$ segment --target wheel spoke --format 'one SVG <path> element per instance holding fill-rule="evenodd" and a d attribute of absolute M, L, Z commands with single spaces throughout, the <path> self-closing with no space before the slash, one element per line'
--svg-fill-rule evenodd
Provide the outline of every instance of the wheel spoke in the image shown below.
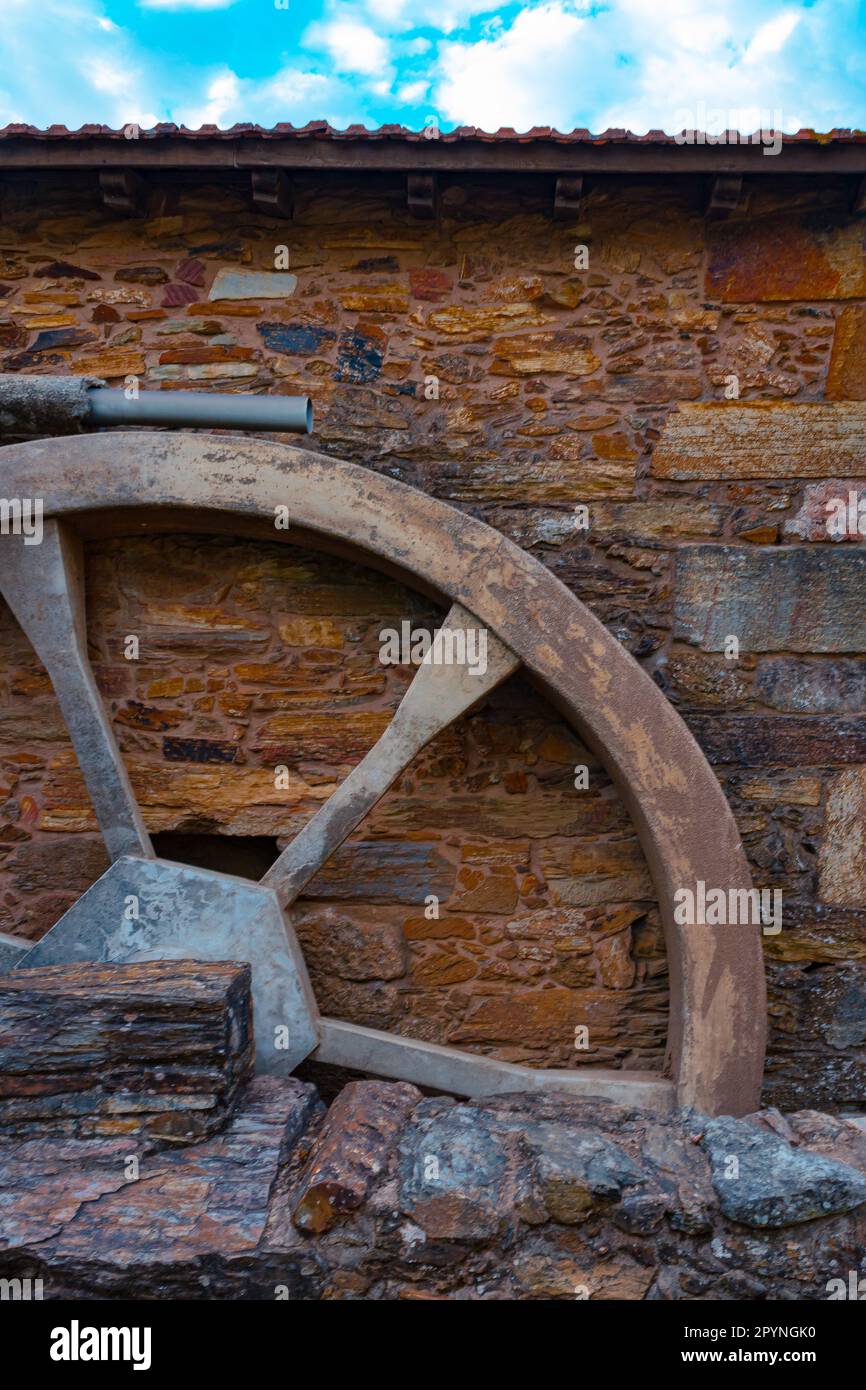
<path fill-rule="evenodd" d="M 50 677 L 61 708 L 110 858 L 115 860 L 124 855 L 152 858 L 154 851 L 139 810 L 87 656 L 82 550 L 79 538 L 62 523 L 47 520 L 40 545 L 28 545 L 21 536 L 3 537 L 0 591 L 31 642 Z"/>
<path fill-rule="evenodd" d="M 366 816 L 414 757 L 440 732 L 473 707 L 518 668 L 520 661 L 494 634 L 487 632 L 486 670 L 473 671 L 467 663 L 449 664 L 440 659 L 449 649 L 449 635 L 483 629 L 478 620 L 458 604 L 453 605 L 426 657 L 384 734 L 275 862 L 261 882 L 275 890 L 284 908 L 294 901 L 318 870 Z"/>

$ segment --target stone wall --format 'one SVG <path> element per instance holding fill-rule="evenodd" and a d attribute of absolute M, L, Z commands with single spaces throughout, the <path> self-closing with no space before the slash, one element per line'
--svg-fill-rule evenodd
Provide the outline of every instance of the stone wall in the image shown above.
<path fill-rule="evenodd" d="M 784 1108 L 858 1106 L 866 1102 L 863 815 L 866 810 L 866 675 L 862 545 L 827 535 L 825 500 L 864 488 L 866 285 L 863 221 L 849 217 L 843 181 L 755 180 L 749 210 L 724 222 L 705 221 L 698 181 L 601 183 L 585 200 L 579 226 L 551 221 L 548 190 L 530 179 L 445 187 L 439 223 L 410 220 L 399 184 L 374 174 L 360 181 L 300 182 L 293 224 L 252 212 L 241 183 L 155 187 L 146 219 L 120 220 L 75 176 L 7 181 L 0 211 L 1 370 L 140 378 L 144 387 L 310 392 L 318 419 L 309 447 L 378 468 L 475 513 L 545 561 L 645 665 L 694 731 L 730 798 L 758 885 L 783 890 L 784 930 L 766 938 L 771 1032 L 766 1098 Z M 662 1066 L 667 1006 L 664 952 L 651 886 L 624 808 L 606 778 L 549 706 L 516 677 L 484 709 L 432 744 L 312 887 L 295 914 L 323 1009 L 353 1020 L 536 1064 Z M 151 831 L 232 838 L 240 867 L 285 842 L 381 733 L 410 673 L 377 660 L 382 627 L 433 621 L 434 609 L 390 580 L 288 546 L 184 537 L 92 543 L 88 555 L 91 655 Z M 49 684 L 9 613 L 0 610 L 0 930 L 38 937 L 103 869 L 102 847 Z M 275 247 L 286 245 L 291 262 L 274 299 L 243 277 L 273 269 Z M 575 764 L 590 764 L 590 791 L 573 789 Z M 140 636 L 140 661 L 124 660 L 124 637 Z M 289 789 L 274 791 L 274 765 L 289 767 Z M 441 900 L 439 920 L 424 917 L 427 894 Z M 589 247 L 589 269 L 575 269 L 575 245 Z M 578 1025 L 589 1026 L 589 1050 L 573 1048 Z M 739 659 L 725 657 L 727 636 L 739 637 Z"/>

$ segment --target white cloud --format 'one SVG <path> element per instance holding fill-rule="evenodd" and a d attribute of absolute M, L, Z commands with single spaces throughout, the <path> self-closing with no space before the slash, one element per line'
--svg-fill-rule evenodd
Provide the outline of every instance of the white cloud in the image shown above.
<path fill-rule="evenodd" d="M 324 0 L 324 14 L 303 32 L 304 52 L 274 53 L 270 71 L 253 79 L 243 74 L 264 56 L 250 25 L 232 63 L 196 65 L 196 56 L 145 48 L 130 27 L 141 14 L 125 9 L 126 28 L 107 16 L 104 0 L 1 0 L 3 62 L 0 71 L 0 123 L 149 125 L 168 119 L 191 126 L 257 121 L 264 125 L 324 119 L 337 126 L 399 120 L 407 109 L 423 105 L 443 122 L 523 129 L 550 124 L 567 131 L 575 126 L 679 129 L 694 123 L 716 131 L 732 123 L 750 131 L 779 115 L 783 128 L 863 124 L 866 119 L 866 56 L 858 31 L 858 0 L 606 0 L 602 8 L 585 0 L 534 0 L 517 10 L 482 0 Z M 228 8 L 238 0 L 140 0 L 149 10 Z M 454 31 L 473 19 L 472 38 Z"/>
<path fill-rule="evenodd" d="M 418 28 L 432 29 L 447 34 L 463 26 L 475 16 L 488 13 L 499 8 L 498 0 L 364 0 L 366 10 L 373 22 L 391 31 Z"/>
<path fill-rule="evenodd" d="M 430 85 L 429 80 L 421 79 L 416 81 L 405 84 L 398 89 L 397 94 L 398 100 L 407 105 L 418 105 L 426 98 Z"/>
<path fill-rule="evenodd" d="M 367 25 L 345 16 L 309 26 L 304 36 L 304 44 L 313 48 L 324 48 L 338 72 L 380 77 L 389 70 L 390 52 L 388 42 Z"/>
<path fill-rule="evenodd" d="M 434 102 L 448 121 L 494 129 L 504 124 L 522 130 L 547 123 L 567 131 L 575 126 L 628 128 L 639 133 L 658 127 L 671 131 L 696 125 L 716 132 L 735 125 L 748 132 L 768 123 L 794 130 L 804 121 L 821 129 L 864 122 L 864 63 L 861 45 L 849 43 L 856 26 L 856 0 L 819 0 L 803 7 L 766 0 L 652 0 L 610 0 L 604 9 L 592 10 L 568 0 L 547 0 L 520 10 L 509 26 L 475 41 L 449 40 L 440 44 Z"/>
<path fill-rule="evenodd" d="M 228 8 L 235 4 L 238 0 L 138 0 L 139 7 L 146 9 L 178 12 L 185 11 L 208 11 Z"/>
<path fill-rule="evenodd" d="M 749 44 L 742 61 L 747 64 L 759 62 L 779 52 L 798 25 L 802 16 L 794 11 L 787 11 L 762 25 Z"/>
<path fill-rule="evenodd" d="M 571 6 L 556 1 L 520 11 L 511 27 L 494 38 L 471 43 L 447 42 L 440 47 L 440 77 L 435 94 L 436 108 L 448 121 L 475 123 L 488 131 L 507 125 L 522 130 L 536 124 L 569 125 L 574 107 L 575 89 L 583 63 L 582 43 L 588 21 L 576 14 Z"/>
<path fill-rule="evenodd" d="M 172 107 L 171 119 L 195 129 L 204 124 L 216 124 L 223 128 L 245 121 L 254 121 L 267 127 L 283 121 L 301 125 L 312 119 L 324 119 L 341 128 L 363 119 L 365 113 L 362 101 L 348 82 L 287 65 L 271 77 L 263 79 L 243 79 L 228 68 L 213 75 L 207 85 L 204 96 Z"/>
<path fill-rule="evenodd" d="M 129 122 L 147 126 L 168 116 L 158 96 L 159 84 L 153 64 L 127 33 L 104 14 L 99 0 L 42 0 L 37 6 L 26 0 L 3 0 L 3 67 L 0 73 L 0 124 L 23 122 L 39 125 L 63 123 L 72 128 L 95 121 L 120 127 Z"/>

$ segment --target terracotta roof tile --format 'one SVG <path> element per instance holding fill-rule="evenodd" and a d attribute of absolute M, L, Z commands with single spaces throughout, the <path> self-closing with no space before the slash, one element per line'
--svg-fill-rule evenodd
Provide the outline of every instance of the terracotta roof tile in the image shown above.
<path fill-rule="evenodd" d="M 139 138 L 143 140 L 165 139 L 182 140 L 237 140 L 246 138 L 345 141 L 427 141 L 423 132 L 392 124 L 372 129 L 357 124 L 340 131 L 324 121 L 311 121 L 299 128 L 284 122 L 267 129 L 252 123 L 237 124 L 227 130 L 205 125 L 195 130 L 169 123 L 161 123 L 150 129 L 142 129 Z M 678 143 L 676 136 L 652 129 L 642 136 L 619 128 L 594 134 L 583 128 L 562 132 L 550 127 L 535 127 L 522 133 L 506 127 L 490 133 L 475 127 L 459 127 L 440 134 L 438 140 L 447 143 L 473 141 L 528 144 L 537 141 L 571 144 L 637 144 L 671 145 Z M 60 124 L 43 129 L 16 122 L 0 129 L 0 139 L 18 138 L 79 141 L 93 138 L 125 140 L 125 128 L 116 129 L 98 124 L 87 124 L 73 132 Z M 807 128 L 783 135 L 783 143 L 866 143 L 866 132 L 849 129 L 836 129 L 821 133 Z M 745 132 L 744 143 L 750 132 Z"/>

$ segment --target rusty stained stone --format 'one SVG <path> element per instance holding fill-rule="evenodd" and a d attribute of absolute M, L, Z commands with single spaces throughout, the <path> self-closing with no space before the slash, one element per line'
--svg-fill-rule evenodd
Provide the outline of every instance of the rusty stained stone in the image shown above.
<path fill-rule="evenodd" d="M 626 994 L 601 988 L 578 989 L 555 986 L 541 990 L 518 992 L 505 996 L 496 995 L 488 999 L 473 997 L 463 1021 L 449 1029 L 448 1042 L 472 1044 L 494 1044 L 512 1040 L 534 1047 L 557 1046 L 570 1065 L 597 1058 L 599 1049 L 613 1046 L 628 1023 L 624 1016 Z M 580 1057 L 575 1055 L 575 1028 L 583 1026 L 589 1029 L 589 1046 Z"/>
<path fill-rule="evenodd" d="M 178 961 L 129 965 L 70 965 L 20 969 L 0 981 L 0 1134 L 9 1135 L 63 1134 L 73 1136 L 143 1135 L 176 1143 L 191 1143 L 221 1128 L 233 1112 L 243 1085 L 251 1079 L 254 1054 L 249 966 Z"/>
<path fill-rule="evenodd" d="M 660 499 L 649 501 L 614 503 L 596 500 L 590 507 L 590 532 L 593 539 L 623 538 L 638 544 L 651 544 L 679 539 L 701 539 L 722 534 L 725 515 L 724 509 L 717 504 L 696 499 L 681 500 Z M 596 453 L 601 453 L 595 440 Z"/>
<path fill-rule="evenodd" d="M 637 899 L 653 901 L 655 894 L 640 846 L 633 837 L 619 839 L 562 841 L 555 839 L 544 841 L 541 853 L 541 870 L 556 901 L 570 907 L 594 907 Z"/>
<path fill-rule="evenodd" d="M 570 377 L 583 377 L 593 375 L 601 366 L 601 359 L 589 348 L 589 340 L 586 335 L 560 330 L 496 338 L 493 343 L 494 358 L 490 369 L 492 374 L 508 376 L 564 375 Z"/>
<path fill-rule="evenodd" d="M 866 308 L 862 305 L 846 305 L 836 320 L 832 354 L 827 378 L 826 395 L 831 400 L 866 400 Z"/>
<path fill-rule="evenodd" d="M 352 981 L 381 980 L 399 980 L 406 974 L 407 948 L 399 920 L 390 920 L 383 908 L 366 908 L 360 905 L 349 915 L 340 909 L 302 904 L 291 909 L 291 919 L 303 947 L 304 955 L 313 978 L 320 974 L 329 974 Z"/>
<path fill-rule="evenodd" d="M 285 778 L 286 786 L 276 789 L 273 766 L 255 767 L 179 763 L 149 758 L 131 759 L 130 772 L 134 793 L 152 831 L 173 831 L 199 823 L 215 832 L 242 835 L 275 835 L 292 833 L 299 828 L 298 819 L 310 814 L 330 793 L 333 784 L 310 785 L 303 777 L 290 770 Z M 53 762 L 38 813 L 39 828 L 52 833 L 94 830 L 96 821 L 71 749 Z"/>
<path fill-rule="evenodd" d="M 135 351 L 113 350 L 109 348 L 102 352 L 82 355 L 77 361 L 76 369 L 85 374 L 113 380 L 127 376 L 143 376 L 146 371 L 146 360 L 143 354 Z"/>
<path fill-rule="evenodd" d="M 451 306 L 431 311 L 427 319 L 428 327 L 450 336 L 460 336 L 467 342 L 480 341 L 490 335 L 508 328 L 530 328 L 541 327 L 549 321 L 548 317 L 542 314 L 530 303 L 506 303 L 492 306 Z"/>
<path fill-rule="evenodd" d="M 777 806 L 819 806 L 821 801 L 822 783 L 819 777 L 784 774 L 755 777 L 739 783 L 737 787 L 737 794 L 747 800 L 771 804 Z"/>
<path fill-rule="evenodd" d="M 787 213 L 782 216 L 737 219 L 715 225 L 709 232 L 710 254 L 705 287 L 707 298 L 734 303 L 852 299 L 866 297 L 866 239 L 862 219 L 834 220 L 831 214 L 816 212 L 793 217 Z"/>
<path fill-rule="evenodd" d="M 307 1234 L 320 1234 L 327 1231 L 365 1203 L 378 1179 L 385 1173 L 402 1129 L 421 1097 L 421 1093 L 412 1085 L 368 1081 L 350 1082 L 340 1093 L 328 1112 L 292 1199 L 292 1219 L 297 1229 Z"/>
<path fill-rule="evenodd" d="M 160 353 L 159 361 L 161 365 L 168 364 L 195 365 L 228 362 L 250 362 L 253 357 L 253 350 L 235 346 L 217 345 L 212 347 L 174 348 Z"/>
<path fill-rule="evenodd" d="M 365 311 L 389 314 L 402 314 L 407 312 L 409 307 L 409 296 L 405 287 L 397 284 L 378 284 L 372 282 L 362 286 L 348 286 L 341 291 L 340 301 L 344 309 L 352 311 Z"/>
<path fill-rule="evenodd" d="M 866 476 L 866 405 L 840 402 L 836 404 L 755 402 L 747 404 L 705 403 L 683 404 L 668 416 L 663 435 L 652 455 L 651 472 L 654 477 L 670 479 L 755 479 Z"/>
<path fill-rule="evenodd" d="M 866 552 L 853 548 L 815 551 L 800 547 L 742 549 L 729 546 L 685 546 L 676 553 L 676 590 L 674 604 L 674 636 L 712 652 L 723 652 L 728 637 L 734 634 L 744 652 L 861 652 L 866 650 L 866 611 L 863 604 L 863 590 L 866 579 Z"/>
<path fill-rule="evenodd" d="M 435 845 L 409 842 L 404 844 L 384 841 L 348 841 L 319 871 L 304 890 L 304 897 L 314 899 L 419 904 L 432 894 L 441 899 L 449 898 L 454 886 L 454 870 Z"/>
<path fill-rule="evenodd" d="M 861 909 L 866 903 L 866 765 L 848 769 L 829 778 L 823 840 L 818 860 L 818 894 L 821 901 Z"/>
<path fill-rule="evenodd" d="M 445 467 L 432 479 L 432 487 L 437 496 L 456 501 L 520 502 L 524 504 L 543 504 L 587 502 L 594 499 L 633 499 L 636 469 L 634 459 L 619 459 L 584 457 L 585 447 L 578 442 L 565 441 L 563 447 L 554 447 L 561 442 L 556 440 L 545 452 L 549 457 L 528 459 L 519 466 L 504 471 L 499 462 L 477 463 L 470 460 Z"/>
<path fill-rule="evenodd" d="M 453 276 L 446 271 L 430 267 L 415 267 L 410 270 L 410 286 L 411 294 L 414 299 L 437 303 L 442 301 L 451 293 L 453 286 Z M 386 267 L 388 269 L 397 269 L 396 262 Z"/>
<path fill-rule="evenodd" d="M 390 721 L 389 711 L 337 711 L 330 714 L 314 712 L 277 715 L 261 726 L 255 748 L 265 759 L 292 759 L 336 755 L 342 758 L 364 755 L 385 731 Z"/>

